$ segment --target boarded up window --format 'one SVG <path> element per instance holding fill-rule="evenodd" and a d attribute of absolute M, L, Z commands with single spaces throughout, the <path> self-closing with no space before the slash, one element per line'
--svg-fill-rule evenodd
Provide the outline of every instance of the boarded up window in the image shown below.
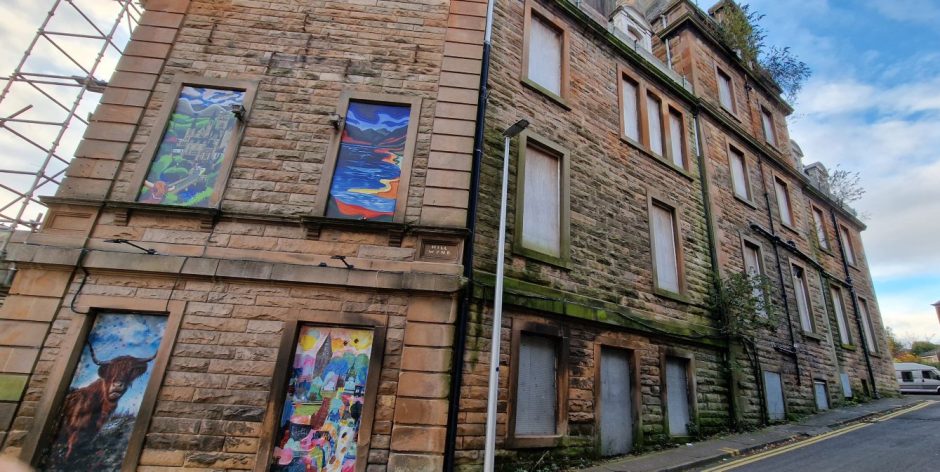
<path fill-rule="evenodd" d="M 356 470 L 358 437 L 366 391 L 374 334 L 372 330 L 307 325 L 302 327 L 299 333 L 288 380 L 287 392 L 275 439 L 275 447 L 270 471 L 317 470 Z"/>
<path fill-rule="evenodd" d="M 638 142 L 640 141 L 638 102 L 638 96 L 639 90 L 636 83 L 624 77 L 622 81 L 623 98 L 623 131 L 626 136 L 631 139 Z"/>
<path fill-rule="evenodd" d="M 767 109 L 763 108 L 761 109 L 762 125 L 764 134 L 766 141 L 772 145 L 776 145 L 776 138 L 774 129 L 773 120 L 771 113 Z"/>
<path fill-rule="evenodd" d="M 332 218 L 392 222 L 395 214 L 408 133 L 411 110 L 411 106 L 351 101 L 347 110 L 334 171 L 330 187 L 326 216 Z"/>
<path fill-rule="evenodd" d="M 751 200 L 751 195 L 748 183 L 744 154 L 732 147 L 729 152 L 729 157 L 733 187 L 735 194 L 746 200 Z"/>
<path fill-rule="evenodd" d="M 681 168 L 685 168 L 685 149 L 683 143 L 685 138 L 684 133 L 683 116 L 674 110 L 670 110 L 669 116 L 670 134 L 670 148 L 673 164 Z"/>
<path fill-rule="evenodd" d="M 239 122 L 231 107 L 243 105 L 245 92 L 241 90 L 231 90 L 192 86 L 183 86 L 174 109 L 166 125 L 165 131 L 137 198 L 137 202 L 178 206 L 208 208 L 216 205 L 225 182 L 219 182 L 228 148 L 232 145 L 232 136 Z"/>
<path fill-rule="evenodd" d="M 633 443 L 633 415 L 630 358 L 627 350 L 603 348 L 601 352 L 601 393 L 600 410 L 601 453 L 606 456 L 625 454 L 631 451 Z"/>
<path fill-rule="evenodd" d="M 781 221 L 785 224 L 792 226 L 793 224 L 793 216 L 789 191 L 787 184 L 778 178 L 774 178 L 774 185 Z"/>
<path fill-rule="evenodd" d="M 843 371 L 840 376 L 842 387 L 843 394 L 844 398 L 851 398 L 853 395 L 851 383 L 848 374 Z"/>
<path fill-rule="evenodd" d="M 837 287 L 831 287 L 830 291 L 839 332 L 840 340 L 842 344 L 850 344 L 851 342 L 843 299 L 841 290 Z"/>
<path fill-rule="evenodd" d="M 755 277 L 763 275 L 763 265 L 760 247 L 750 242 L 745 242 L 744 247 L 744 259 L 746 272 L 750 277 Z M 758 286 L 753 286 L 752 296 L 763 301 L 765 296 L 762 288 Z M 762 304 L 759 309 L 758 314 L 764 317 L 768 316 Z"/>
<path fill-rule="evenodd" d="M 816 403 L 817 410 L 829 410 L 829 404 L 828 391 L 826 383 L 822 381 L 814 381 L 814 387 Z"/>
<path fill-rule="evenodd" d="M 104 313 L 97 315 L 83 347 L 65 399 L 60 422 L 50 445 L 42 455 L 40 470 L 58 471 L 121 470 L 147 386 L 154 369 L 155 358 L 167 325 L 167 316 Z"/>
<path fill-rule="evenodd" d="M 651 151 L 656 154 L 662 156 L 664 152 L 662 113 L 660 100 L 652 94 L 647 94 L 647 117 L 649 132 L 649 146 Z"/>
<path fill-rule="evenodd" d="M 866 301 L 862 299 L 859 299 L 859 307 L 861 320 L 865 331 L 865 342 L 870 352 L 877 352 L 877 345 L 875 341 L 874 333 L 870 316 L 869 308 Z"/>
<path fill-rule="evenodd" d="M 813 207 L 813 216 L 817 240 L 821 248 L 827 250 L 829 249 L 829 244 L 826 232 L 823 213 L 820 209 Z"/>
<path fill-rule="evenodd" d="M 549 436 L 557 434 L 557 340 L 549 337 L 523 334 L 520 341 L 519 352 L 518 379 L 516 401 L 515 436 Z"/>
<path fill-rule="evenodd" d="M 781 377 L 779 373 L 774 372 L 764 371 L 763 373 L 768 419 L 771 421 L 781 421 L 785 419 L 785 412 L 783 388 Z"/>
<path fill-rule="evenodd" d="M 531 28 L 529 40 L 527 77 L 540 86 L 557 95 L 561 95 L 562 73 L 563 33 L 545 20 L 534 14 L 531 17 Z"/>
<path fill-rule="evenodd" d="M 848 230 L 845 226 L 840 225 L 839 232 L 843 247 L 844 247 L 845 255 L 847 263 L 851 265 L 856 265 L 856 259 L 853 245 L 851 236 Z"/>
<path fill-rule="evenodd" d="M 717 71 L 718 78 L 719 96 L 720 104 L 726 109 L 732 112 L 734 111 L 734 107 L 731 78 L 726 74 L 720 70 Z"/>
<path fill-rule="evenodd" d="M 666 378 L 668 421 L 670 436 L 685 436 L 689 434 L 688 425 L 691 421 L 690 412 L 690 399 L 688 372 L 688 360 L 682 358 L 666 357 Z"/>
<path fill-rule="evenodd" d="M 527 146 L 525 156 L 522 231 L 522 246 L 553 256 L 561 256 L 561 157 L 550 154 L 534 146 Z"/>
<path fill-rule="evenodd" d="M 653 241 L 654 259 L 657 287 L 663 289 L 678 293 L 680 289 L 679 281 L 677 244 L 674 210 L 656 202 L 652 205 L 651 214 L 651 221 Z"/>
<path fill-rule="evenodd" d="M 794 265 L 792 268 L 792 277 L 799 315 L 802 329 L 807 332 L 812 332 L 813 328 L 812 317 L 810 309 L 808 293 L 808 288 L 804 271 L 802 268 Z"/>

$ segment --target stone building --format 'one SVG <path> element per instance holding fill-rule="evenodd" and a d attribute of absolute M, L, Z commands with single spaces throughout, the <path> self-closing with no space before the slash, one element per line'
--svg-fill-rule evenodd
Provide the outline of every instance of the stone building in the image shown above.
<path fill-rule="evenodd" d="M 393 2 L 150 0 L 78 150 L 40 230 L 8 250 L 17 272 L 0 315 L 0 440 L 4 451 L 51 470 L 171 469 L 267 469 L 269 465 L 355 466 L 361 470 L 433 470 L 442 468 L 457 295 L 461 287 L 470 162 L 485 3 L 423 1 Z"/>
<path fill-rule="evenodd" d="M 481 460 L 486 404 L 479 400 L 486 387 L 491 327 L 502 130 L 522 117 L 532 122 L 512 146 L 508 228 L 497 446 L 502 461 L 536 461 L 548 451 L 554 458 L 621 454 L 651 446 L 813 413 L 852 398 L 896 393 L 893 372 L 860 235 L 865 224 L 830 196 L 822 164 L 803 167 L 802 152 L 789 138 L 785 118 L 793 111 L 772 79 L 747 64 L 721 40 L 715 19 L 735 5 L 722 1 L 707 14 L 688 1 L 575 2 L 530 0 L 498 4 L 494 23 L 490 102 L 486 113 L 487 149 L 477 232 L 473 307 L 464 364 L 457 460 L 471 471 Z M 765 283 L 755 295 L 766 300 L 769 326 L 731 338 L 723 311 L 712 302 L 717 280 L 738 273 L 764 276 Z"/>
<path fill-rule="evenodd" d="M 544 454 L 611 455 L 816 411 L 852 397 L 889 393 L 896 388 L 860 236 L 864 224 L 829 196 L 822 165 L 805 166 L 785 127 L 790 109 L 774 83 L 745 64 L 718 39 L 713 18 L 686 0 L 516 0 L 496 2 L 488 69 L 484 51 L 486 1 L 150 0 L 98 108 L 41 228 L 9 246 L 16 273 L 0 314 L 0 448 L 43 468 L 253 470 L 304 465 L 374 471 L 478 469 L 482 459 L 494 281 L 503 129 L 523 117 L 532 123 L 512 144 L 508 248 L 497 443 L 504 462 Z M 779 323 L 742 341 L 730 338 L 714 305 L 716 274 L 763 273 L 769 281 L 761 293 L 780 314 Z M 481 76 L 489 75 L 486 114 L 478 116 Z"/>

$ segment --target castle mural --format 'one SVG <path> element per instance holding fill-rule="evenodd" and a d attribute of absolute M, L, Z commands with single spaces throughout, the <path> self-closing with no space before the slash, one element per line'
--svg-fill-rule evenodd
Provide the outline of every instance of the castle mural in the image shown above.
<path fill-rule="evenodd" d="M 166 316 L 130 314 L 101 314 L 96 317 L 71 382 L 54 438 L 39 468 L 44 471 L 95 471 L 120 470 L 146 387 L 152 373 L 155 358 L 166 327 Z"/>
<path fill-rule="evenodd" d="M 219 186 L 218 178 L 231 135 L 238 121 L 230 106 L 243 104 L 244 91 L 183 86 L 177 104 L 169 120 L 163 137 L 138 196 L 138 202 L 193 207 L 209 207 Z"/>
<path fill-rule="evenodd" d="M 373 332 L 369 330 L 316 326 L 303 326 L 300 331 L 287 387 L 287 392 L 276 438 L 276 444 L 271 467 L 272 471 L 300 472 L 313 471 L 351 472 L 355 470 L 357 454 L 357 441 L 365 398 L 365 388 L 372 351 Z"/>
<path fill-rule="evenodd" d="M 377 221 L 392 221 L 396 207 L 399 184 L 410 116 L 410 107 L 386 104 L 380 104 L 352 101 L 348 108 L 329 196 L 327 212 L 328 217 Z"/>

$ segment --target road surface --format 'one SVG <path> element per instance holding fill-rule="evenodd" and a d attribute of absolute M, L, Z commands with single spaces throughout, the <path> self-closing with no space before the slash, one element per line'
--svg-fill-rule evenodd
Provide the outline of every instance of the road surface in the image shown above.
<path fill-rule="evenodd" d="M 711 471 L 760 472 L 814 472 L 829 471 L 876 472 L 895 471 L 916 472 L 940 471 L 940 401 L 933 401 L 924 407 L 870 423 L 851 425 L 831 433 L 790 446 L 729 462 L 707 470 Z M 936 400 L 925 396 L 924 400 Z"/>

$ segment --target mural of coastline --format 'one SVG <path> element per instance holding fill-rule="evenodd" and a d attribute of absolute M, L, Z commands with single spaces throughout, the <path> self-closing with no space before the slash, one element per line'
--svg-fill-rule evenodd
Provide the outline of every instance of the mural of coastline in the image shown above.
<path fill-rule="evenodd" d="M 302 326 L 287 387 L 286 398 L 275 441 L 275 449 L 270 470 L 292 472 L 355 472 L 358 431 L 360 426 L 373 341 L 373 331 L 317 326 Z"/>
<path fill-rule="evenodd" d="M 379 104 L 351 101 L 348 108 L 329 196 L 327 212 L 328 217 L 377 221 L 392 221 L 396 207 L 398 190 L 410 116 L 410 106 Z"/>
<path fill-rule="evenodd" d="M 43 471 L 113 471 L 120 470 L 146 387 L 153 370 L 154 360 L 165 330 L 167 317 L 163 316 L 130 314 L 99 314 L 88 336 L 67 394 L 55 436 L 39 467 Z"/>
<path fill-rule="evenodd" d="M 230 110 L 232 105 L 242 104 L 244 91 L 238 91 L 185 86 L 181 91 L 176 107 L 170 118 L 165 132 L 138 197 L 138 202 L 193 207 L 208 207 L 217 188 L 220 169 L 232 133 L 237 123 L 237 118 Z"/>

